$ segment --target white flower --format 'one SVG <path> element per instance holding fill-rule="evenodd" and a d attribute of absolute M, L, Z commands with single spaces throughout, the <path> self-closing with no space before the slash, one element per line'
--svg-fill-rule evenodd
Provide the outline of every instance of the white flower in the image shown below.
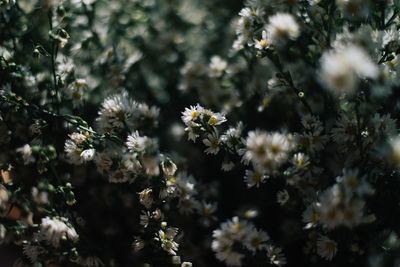
<path fill-rule="evenodd" d="M 255 48 L 259 50 L 265 50 L 270 47 L 271 43 L 269 43 L 270 39 L 267 35 L 267 32 L 264 30 L 263 29 L 261 39 L 258 40 L 257 38 L 255 41 Z"/>
<path fill-rule="evenodd" d="M 278 191 L 277 196 L 277 201 L 281 206 L 285 204 L 289 199 L 290 197 L 287 190 L 281 190 L 283 191 Z"/>
<path fill-rule="evenodd" d="M 217 130 L 216 130 L 212 133 L 207 135 L 207 139 L 203 139 L 203 143 L 208 147 L 205 151 L 206 154 L 212 154 L 216 155 L 218 153 L 220 148 L 219 149 L 220 139 Z"/>
<path fill-rule="evenodd" d="M 188 126 L 189 126 L 188 123 L 199 117 L 203 112 L 205 110 L 198 104 L 195 106 L 190 106 L 190 108 L 185 108 L 185 111 L 183 112 L 181 117 L 183 122 Z"/>
<path fill-rule="evenodd" d="M 158 176 L 160 172 L 159 164 L 159 160 L 157 156 L 146 156 L 142 158 L 142 164 L 144 168 L 146 174 L 150 176 Z"/>
<path fill-rule="evenodd" d="M 272 133 L 266 133 L 258 130 L 249 132 L 246 141 L 246 147 L 245 152 L 242 160 L 246 163 L 252 162 L 254 167 L 259 171 L 269 173 L 284 162 L 287 158 L 289 150 L 291 149 L 293 144 L 291 136 L 282 134 L 276 132 Z"/>
<path fill-rule="evenodd" d="M 250 170 L 246 170 L 245 173 L 244 180 L 246 183 L 248 188 L 250 188 L 254 186 L 259 187 L 260 183 L 264 183 L 268 176 L 262 173 L 255 171 Z"/>
<path fill-rule="evenodd" d="M 355 91 L 358 84 L 358 80 L 357 76 L 375 79 L 378 75 L 378 68 L 375 63 L 373 63 L 369 56 L 365 51 L 358 47 L 351 45 L 341 49 L 325 52 L 321 58 L 321 64 L 320 77 L 322 85 L 333 92 L 339 94 L 347 93 L 351 94 Z"/>
<path fill-rule="evenodd" d="M 247 164 L 251 161 L 260 162 L 262 162 L 264 158 L 265 158 L 267 153 L 266 148 L 268 140 L 266 133 L 265 133 L 258 130 L 254 131 L 250 131 L 246 140 L 246 151 L 243 157 L 243 159 Z"/>
<path fill-rule="evenodd" d="M 89 267 L 97 267 L 104 266 L 103 262 L 97 257 L 95 256 L 89 256 L 84 258 L 80 256 L 79 257 L 77 263 L 82 266 Z"/>
<path fill-rule="evenodd" d="M 230 250 L 223 250 L 225 251 L 220 251 L 216 253 L 216 257 L 221 261 L 225 261 L 225 263 L 229 266 L 242 266 L 242 260 L 245 256 L 246 255 Z"/>
<path fill-rule="evenodd" d="M 318 238 L 317 243 L 317 253 L 320 257 L 325 259 L 331 261 L 334 256 L 336 255 L 337 251 L 337 243 L 334 241 L 325 236 L 322 235 Z"/>
<path fill-rule="evenodd" d="M 181 264 L 181 260 L 180 256 L 172 256 L 172 264 L 177 265 Z"/>
<path fill-rule="evenodd" d="M 83 151 L 82 152 L 80 155 L 81 159 L 86 162 L 89 161 L 93 160 L 95 157 L 96 150 L 94 149 L 87 149 Z"/>
<path fill-rule="evenodd" d="M 181 265 L 181 267 L 192 267 L 192 263 L 190 262 L 183 262 Z"/>
<path fill-rule="evenodd" d="M 38 257 L 41 253 L 45 252 L 45 250 L 44 248 L 33 244 L 29 242 L 24 242 L 23 247 L 23 252 L 24 254 L 31 262 L 32 263 L 36 262 Z"/>
<path fill-rule="evenodd" d="M 293 157 L 292 161 L 295 167 L 295 170 L 300 171 L 298 170 L 302 170 L 308 167 L 310 163 L 309 161 L 309 157 L 303 153 L 296 153 Z"/>
<path fill-rule="evenodd" d="M 220 57 L 218 56 L 213 56 L 211 59 L 210 66 L 209 64 L 210 70 L 210 77 L 220 77 L 225 69 L 227 68 L 227 62 Z"/>
<path fill-rule="evenodd" d="M 307 223 L 304 229 L 308 229 L 313 227 L 317 225 L 319 218 L 319 214 L 317 211 L 317 206 L 321 205 L 318 203 L 314 203 L 310 205 L 306 208 L 306 209 L 302 214 L 302 221 L 306 223 Z"/>
<path fill-rule="evenodd" d="M 177 232 L 175 230 L 173 231 L 171 231 L 169 227 L 166 234 L 163 230 L 159 230 L 158 235 L 156 238 L 157 241 L 158 239 L 161 243 L 161 247 L 171 255 L 175 256 L 179 246 L 180 245 L 173 240 Z"/>
<path fill-rule="evenodd" d="M 149 210 L 154 201 L 152 195 L 152 189 L 147 188 L 147 189 L 142 190 L 139 194 L 139 199 L 141 204 L 144 205 Z"/>
<path fill-rule="evenodd" d="M 166 160 L 162 161 L 161 165 L 162 169 L 163 172 L 165 176 L 173 176 L 177 170 L 177 166 L 176 165 L 171 159 L 167 158 Z"/>
<path fill-rule="evenodd" d="M 39 204 L 48 204 L 49 202 L 48 197 L 48 193 L 45 191 L 39 191 L 37 187 L 32 187 L 31 191 L 32 197 L 35 202 Z"/>
<path fill-rule="evenodd" d="M 286 258 L 282 252 L 282 249 L 278 247 L 275 247 L 271 245 L 268 245 L 267 248 L 267 254 L 270 259 L 270 263 L 273 264 L 280 266 L 281 266 L 286 264 Z"/>
<path fill-rule="evenodd" d="M 111 172 L 108 176 L 108 181 L 111 183 L 121 183 L 126 182 L 129 180 L 130 176 L 126 170 L 121 169 L 117 169 L 117 170 Z"/>
<path fill-rule="evenodd" d="M 138 252 L 144 248 L 145 244 L 143 240 L 139 237 L 135 237 L 135 238 L 132 244 L 133 250 L 134 252 Z"/>
<path fill-rule="evenodd" d="M 133 126 L 134 120 L 134 116 L 137 115 L 138 104 L 135 101 L 131 100 L 127 92 L 123 91 L 121 94 L 117 94 L 110 96 L 103 101 L 101 110 L 99 112 L 99 116 L 97 120 L 101 130 L 105 132 L 110 132 L 114 128 L 121 128 L 128 127 L 129 129 Z"/>
<path fill-rule="evenodd" d="M 219 113 L 213 113 L 213 112 L 206 110 L 205 113 L 206 115 L 207 113 L 207 111 L 209 112 L 208 115 L 211 117 L 208 120 L 208 124 L 213 126 L 222 124 L 222 123 L 227 121 L 227 120 L 223 114 Z"/>
<path fill-rule="evenodd" d="M 16 149 L 16 152 L 22 154 L 23 162 L 24 160 L 24 165 L 27 165 L 34 162 L 35 160 L 35 158 L 33 157 L 31 148 L 29 144 L 25 144 L 24 146 Z"/>
<path fill-rule="evenodd" d="M 78 241 L 79 237 L 75 230 L 72 226 L 67 226 L 66 223 L 68 219 L 61 217 L 60 219 L 54 218 L 53 219 L 46 217 L 47 218 L 42 218 L 39 232 L 37 236 L 39 240 L 45 240 L 48 244 L 58 248 L 60 244 L 60 240 L 64 237 L 74 242 Z"/>
<path fill-rule="evenodd" d="M 222 162 L 221 169 L 222 170 L 226 172 L 230 171 L 231 170 L 235 167 L 235 165 L 232 161 L 228 160 L 225 160 Z"/>
<path fill-rule="evenodd" d="M 103 153 L 96 153 L 95 162 L 97 169 L 100 173 L 104 174 L 109 171 L 112 165 L 112 160 L 107 154 Z"/>
<path fill-rule="evenodd" d="M 70 133 L 69 138 L 73 141 L 78 145 L 82 144 L 87 138 L 87 136 L 81 133 L 79 133 L 75 132 L 71 134 Z"/>
<path fill-rule="evenodd" d="M 267 247 L 265 243 L 267 241 L 270 239 L 268 234 L 264 231 L 253 228 L 248 235 L 245 240 L 244 244 L 253 254 L 254 255 L 258 249 L 259 250 L 266 249 Z"/>
<path fill-rule="evenodd" d="M 146 146 L 147 139 L 149 139 L 146 136 L 142 137 L 140 136 L 138 131 L 135 131 L 135 132 L 128 136 L 126 144 L 129 150 L 129 151 L 133 152 L 133 151 L 137 152 L 141 152 L 145 150 Z"/>
<path fill-rule="evenodd" d="M 266 27 L 266 31 L 267 31 L 271 40 L 273 44 L 278 44 L 279 40 L 290 38 L 288 39 L 295 39 L 299 36 L 300 32 L 299 26 L 292 15 L 288 13 L 277 13 L 269 18 L 269 23 Z"/>
<path fill-rule="evenodd" d="M 69 140 L 66 140 L 64 148 L 67 158 L 70 163 L 75 164 L 77 165 L 81 163 L 81 158 L 80 156 L 82 152 L 82 149 L 78 147 L 76 143 L 72 140 L 68 139 Z"/>
<path fill-rule="evenodd" d="M 196 210 L 198 210 L 200 206 L 200 202 L 191 197 L 187 196 L 188 197 L 182 198 L 180 199 L 178 203 L 179 212 L 182 214 L 187 214 L 185 215 L 191 214 Z"/>

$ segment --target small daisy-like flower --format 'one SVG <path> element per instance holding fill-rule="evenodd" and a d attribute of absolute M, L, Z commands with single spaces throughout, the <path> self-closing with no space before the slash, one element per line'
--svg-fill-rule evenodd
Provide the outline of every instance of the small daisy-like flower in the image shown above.
<path fill-rule="evenodd" d="M 146 143 L 148 138 L 146 136 L 142 137 L 140 136 L 138 131 L 135 131 L 135 132 L 128 136 L 126 144 L 130 152 L 140 152 L 144 151 L 146 147 Z"/>
<path fill-rule="evenodd" d="M 159 229 L 158 236 L 155 238 L 161 242 L 161 247 L 171 255 L 176 255 L 176 251 L 178 250 L 179 244 L 174 241 L 173 240 L 177 232 L 169 231 L 165 232 Z"/>
<path fill-rule="evenodd" d="M 82 149 L 77 146 L 77 145 L 74 141 L 69 139 L 70 140 L 66 140 L 64 148 L 67 158 L 71 164 L 80 164 L 81 160 L 81 158 L 80 156 L 82 152 Z"/>
<path fill-rule="evenodd" d="M 36 262 L 38 257 L 41 253 L 45 252 L 45 249 L 42 247 L 35 245 L 34 246 L 31 242 L 27 242 L 25 241 L 23 245 L 23 252 L 24 254 L 31 262 L 32 263 Z"/>
<path fill-rule="evenodd" d="M 267 254 L 270 259 L 270 263 L 279 266 L 281 266 L 286 264 L 286 258 L 282 252 L 282 249 L 278 247 L 275 247 L 271 245 L 268 245 L 267 248 Z"/>
<path fill-rule="evenodd" d="M 267 135 L 263 132 L 262 132 L 258 130 L 254 131 L 250 131 L 246 140 L 246 151 L 243 157 L 244 162 L 249 163 L 250 161 L 261 162 L 263 161 L 267 154 L 266 146 L 267 146 L 268 139 Z"/>
<path fill-rule="evenodd" d="M 65 237 L 74 242 L 78 241 L 79 237 L 75 230 L 71 225 L 67 226 L 66 221 L 67 223 L 68 219 L 61 217 L 60 219 L 54 218 L 53 219 L 46 217 L 47 218 L 42 218 L 39 232 L 37 236 L 39 240 L 44 240 L 50 245 L 56 248 L 60 247 L 60 242 L 63 237 Z"/>
<path fill-rule="evenodd" d="M 213 56 L 211 59 L 209 67 L 210 69 L 210 77 L 220 77 L 225 69 L 227 68 L 227 62 L 220 57 L 218 56 Z"/>
<path fill-rule="evenodd" d="M 273 43 L 277 43 L 279 39 L 295 39 L 299 36 L 300 32 L 300 30 L 299 26 L 292 15 L 288 13 L 277 13 L 269 18 L 269 24 L 267 25 L 267 29 L 266 29 L 270 36 L 270 38 Z"/>
<path fill-rule="evenodd" d="M 82 266 L 89 267 L 97 267 L 104 266 L 103 262 L 97 257 L 95 256 L 89 256 L 84 258 L 84 257 L 79 256 L 77 263 Z"/>
<path fill-rule="evenodd" d="M 206 154 L 212 154 L 216 155 L 219 152 L 220 148 L 219 149 L 220 140 L 219 135 L 217 130 L 216 130 L 212 133 L 207 135 L 207 139 L 203 139 L 203 143 L 208 147 L 205 151 Z"/>
<path fill-rule="evenodd" d="M 135 238 L 132 244 L 133 252 L 138 252 L 144 248 L 145 244 L 143 240 L 139 237 L 135 237 Z"/>
<path fill-rule="evenodd" d="M 308 229 L 313 227 L 316 226 L 319 220 L 319 213 L 317 210 L 317 206 L 321 205 L 318 203 L 312 203 L 314 204 L 309 205 L 303 213 L 302 216 L 302 221 L 306 223 L 307 223 L 304 229 Z"/>
<path fill-rule="evenodd" d="M 23 162 L 24 160 L 24 165 L 27 165 L 34 162 L 35 160 L 35 159 L 32 154 L 32 150 L 29 144 L 25 144 L 24 146 L 16 149 L 16 152 L 21 154 L 22 156 Z"/>
<path fill-rule="evenodd" d="M 151 209 L 150 208 L 154 201 L 152 195 L 152 189 L 146 188 L 148 189 L 145 189 L 139 193 L 139 197 L 140 203 L 146 207 L 147 209 Z"/>
<path fill-rule="evenodd" d="M 306 168 L 310 164 L 309 159 L 309 157 L 303 153 L 296 153 L 293 157 L 292 161 L 297 171 L 298 170 L 302 170 Z"/>
<path fill-rule="evenodd" d="M 242 266 L 242 260 L 245 256 L 244 254 L 233 251 L 229 249 L 227 250 L 225 250 L 217 252 L 216 255 L 217 259 L 221 260 L 219 261 L 223 261 L 229 266 Z"/>
<path fill-rule="evenodd" d="M 116 94 L 108 97 L 103 101 L 101 110 L 99 112 L 99 116 L 97 119 L 100 129 L 105 132 L 109 132 L 113 130 L 113 128 L 121 128 L 128 127 L 129 129 L 133 126 L 134 120 L 134 116 L 137 115 L 138 103 L 137 103 L 131 99 L 126 91 L 125 91 L 120 94 Z"/>
<path fill-rule="evenodd" d="M 161 167 L 163 172 L 165 176 L 173 176 L 177 170 L 177 166 L 176 165 L 171 159 L 167 158 L 167 159 L 161 162 Z"/>
<path fill-rule="evenodd" d="M 376 65 L 364 50 L 356 46 L 348 46 L 341 49 L 325 52 L 321 58 L 321 67 L 320 74 L 321 84 L 334 93 L 341 95 L 345 93 L 349 94 L 353 93 L 356 89 L 359 81 L 358 76 L 360 76 L 374 79 L 378 77 L 379 71 Z"/>
<path fill-rule="evenodd" d="M 181 265 L 181 267 L 192 267 L 192 263 L 190 262 L 183 262 Z"/>
<path fill-rule="evenodd" d="M 210 115 L 209 113 L 210 119 L 209 117 L 208 123 L 209 125 L 214 126 L 222 124 L 222 123 L 227 121 L 227 120 L 223 114 L 219 113 L 212 113 L 212 111 Z"/>
<path fill-rule="evenodd" d="M 188 196 L 183 199 L 180 199 L 180 201 L 178 203 L 179 212 L 182 214 L 187 214 L 185 215 L 191 214 L 196 210 L 198 210 L 200 206 L 200 202 L 191 197 Z"/>
<path fill-rule="evenodd" d="M 118 169 L 116 170 L 111 172 L 108 176 L 108 181 L 111 183 L 122 183 L 127 182 L 130 176 L 129 175 L 127 171 L 122 169 Z"/>
<path fill-rule="evenodd" d="M 255 254 L 257 250 L 260 250 L 268 248 L 266 247 L 268 246 L 264 243 L 270 239 L 268 234 L 264 231 L 253 228 L 250 232 L 248 236 L 246 237 L 244 245 L 251 251 L 252 251 L 253 255 Z"/>
<path fill-rule="evenodd" d="M 244 180 L 246 183 L 248 188 L 252 187 L 254 186 L 259 187 L 260 183 L 264 183 L 268 176 L 262 173 L 255 171 L 250 170 L 246 170 L 245 173 Z"/>
<path fill-rule="evenodd" d="M 188 123 L 199 117 L 203 112 L 205 110 L 198 104 L 195 106 L 190 106 L 190 108 L 185 108 L 185 110 L 182 114 L 181 118 L 184 123 L 188 126 L 189 126 Z"/>
<path fill-rule="evenodd" d="M 336 254 L 338 249 L 337 248 L 337 243 L 334 241 L 325 236 L 322 235 L 318 238 L 317 243 L 317 253 L 320 257 L 325 259 L 331 261 L 332 259 Z"/>
<path fill-rule="evenodd" d="M 235 167 L 235 165 L 232 161 L 228 160 L 225 160 L 222 162 L 221 169 L 222 170 L 226 172 L 230 171 L 231 170 Z"/>
<path fill-rule="evenodd" d="M 69 85 L 66 89 L 66 96 L 70 99 L 72 100 L 73 106 L 75 108 L 80 106 L 83 104 L 84 88 L 86 85 L 86 80 L 84 79 L 77 79 Z"/>
<path fill-rule="evenodd" d="M 80 155 L 81 159 L 86 162 L 89 161 L 93 160 L 95 157 L 96 150 L 94 149 L 87 149 L 83 151 L 82 152 Z"/>
<path fill-rule="evenodd" d="M 258 40 L 257 38 L 255 41 L 255 45 L 254 45 L 256 49 L 261 50 L 265 50 L 269 48 L 271 44 L 270 44 L 268 39 L 267 32 L 264 30 L 263 29 L 261 39 Z"/>
<path fill-rule="evenodd" d="M 180 256 L 172 256 L 172 264 L 176 265 L 181 264 L 181 260 Z"/>
<path fill-rule="evenodd" d="M 287 190 L 282 190 L 277 193 L 277 202 L 282 206 L 287 203 L 287 202 L 289 199 L 289 195 Z"/>

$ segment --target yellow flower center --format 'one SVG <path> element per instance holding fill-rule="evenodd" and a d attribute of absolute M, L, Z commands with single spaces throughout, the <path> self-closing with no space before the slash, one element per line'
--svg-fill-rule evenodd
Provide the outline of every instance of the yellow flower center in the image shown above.
<path fill-rule="evenodd" d="M 75 86 L 80 87 L 82 87 L 85 83 L 81 80 L 76 80 L 75 82 Z"/>
<path fill-rule="evenodd" d="M 299 160 L 297 161 L 297 165 L 300 169 L 302 167 L 304 163 L 303 164 L 303 160 Z"/>
<path fill-rule="evenodd" d="M 72 95 L 74 100 L 78 100 L 81 99 L 81 95 L 79 91 L 74 91 L 73 94 L 74 95 Z"/>
<path fill-rule="evenodd" d="M 208 215 L 209 217 L 211 213 L 211 209 L 207 207 L 205 208 L 204 209 L 204 215 L 208 217 Z"/>
<path fill-rule="evenodd" d="M 259 156 L 263 156 L 265 154 L 265 150 L 263 146 L 259 146 L 256 151 L 256 152 Z"/>
<path fill-rule="evenodd" d="M 259 238 L 255 237 L 256 238 L 251 239 L 250 243 L 252 247 L 258 248 L 259 244 L 260 246 L 261 240 Z"/>
<path fill-rule="evenodd" d="M 117 119 L 120 121 L 125 121 L 126 117 L 124 112 L 122 111 L 118 111 L 116 114 Z"/>
<path fill-rule="evenodd" d="M 218 147 L 219 141 L 218 139 L 215 139 L 211 141 L 211 146 L 214 150 L 215 149 Z"/>
<path fill-rule="evenodd" d="M 347 181 L 347 184 L 352 188 L 356 188 L 358 184 L 358 179 L 355 177 L 349 177 Z"/>
<path fill-rule="evenodd" d="M 254 173 L 253 176 L 253 181 L 256 182 L 260 182 L 261 180 L 261 175 L 258 173 Z"/>
<path fill-rule="evenodd" d="M 210 125 L 215 125 L 217 122 L 216 118 L 212 117 L 211 117 L 208 122 Z"/>
<path fill-rule="evenodd" d="M 278 146 L 275 144 L 271 144 L 270 146 L 270 150 L 275 154 L 279 152 L 279 146 Z"/>
<path fill-rule="evenodd" d="M 335 244 L 332 242 L 326 242 L 325 245 L 326 249 L 330 251 L 334 251 L 335 249 Z"/>
<path fill-rule="evenodd" d="M 233 227 L 234 230 L 238 230 L 242 229 L 242 226 L 238 224 L 234 224 Z"/>
<path fill-rule="evenodd" d="M 195 111 L 194 111 L 190 114 L 192 118 L 194 118 L 199 114 Z"/>
<path fill-rule="evenodd" d="M 265 39 L 261 39 L 259 42 L 259 44 L 262 48 L 266 48 L 267 45 L 267 41 Z"/>
<path fill-rule="evenodd" d="M 311 216 L 310 220 L 313 222 L 317 222 L 318 220 L 318 213 L 313 213 Z"/>

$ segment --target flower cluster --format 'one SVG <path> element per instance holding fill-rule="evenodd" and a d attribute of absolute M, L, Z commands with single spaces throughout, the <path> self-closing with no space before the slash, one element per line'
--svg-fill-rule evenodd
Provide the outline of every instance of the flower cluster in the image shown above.
<path fill-rule="evenodd" d="M 264 0 L 231 1 L 227 0 L 120 0 L 116 1 L 92 0 L 2 0 L 0 4 L 0 190 L 0 243 L 13 259 L 0 259 L 1 264 L 9 266 L 182 266 L 314 266 L 337 265 L 396 266 L 400 252 L 399 229 L 394 220 L 400 213 L 400 137 L 399 132 L 400 0 L 304 0 L 300 1 Z"/>

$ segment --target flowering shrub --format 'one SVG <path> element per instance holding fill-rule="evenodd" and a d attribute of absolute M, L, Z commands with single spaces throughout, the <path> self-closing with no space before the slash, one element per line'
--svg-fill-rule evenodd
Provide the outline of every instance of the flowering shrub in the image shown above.
<path fill-rule="evenodd" d="M 244 1 L 209 0 L 122 0 L 118 1 L 74 0 L 53 1 L 2 0 L 0 4 L 0 164 L 1 172 L 0 197 L 0 249 L 16 252 L 16 259 L 4 259 L 10 266 L 285 266 L 397 266 L 400 262 L 400 229 L 397 220 L 400 214 L 400 138 L 397 119 L 399 108 L 400 1 L 391 0 L 305 0 L 283 1 L 248 0 Z"/>

